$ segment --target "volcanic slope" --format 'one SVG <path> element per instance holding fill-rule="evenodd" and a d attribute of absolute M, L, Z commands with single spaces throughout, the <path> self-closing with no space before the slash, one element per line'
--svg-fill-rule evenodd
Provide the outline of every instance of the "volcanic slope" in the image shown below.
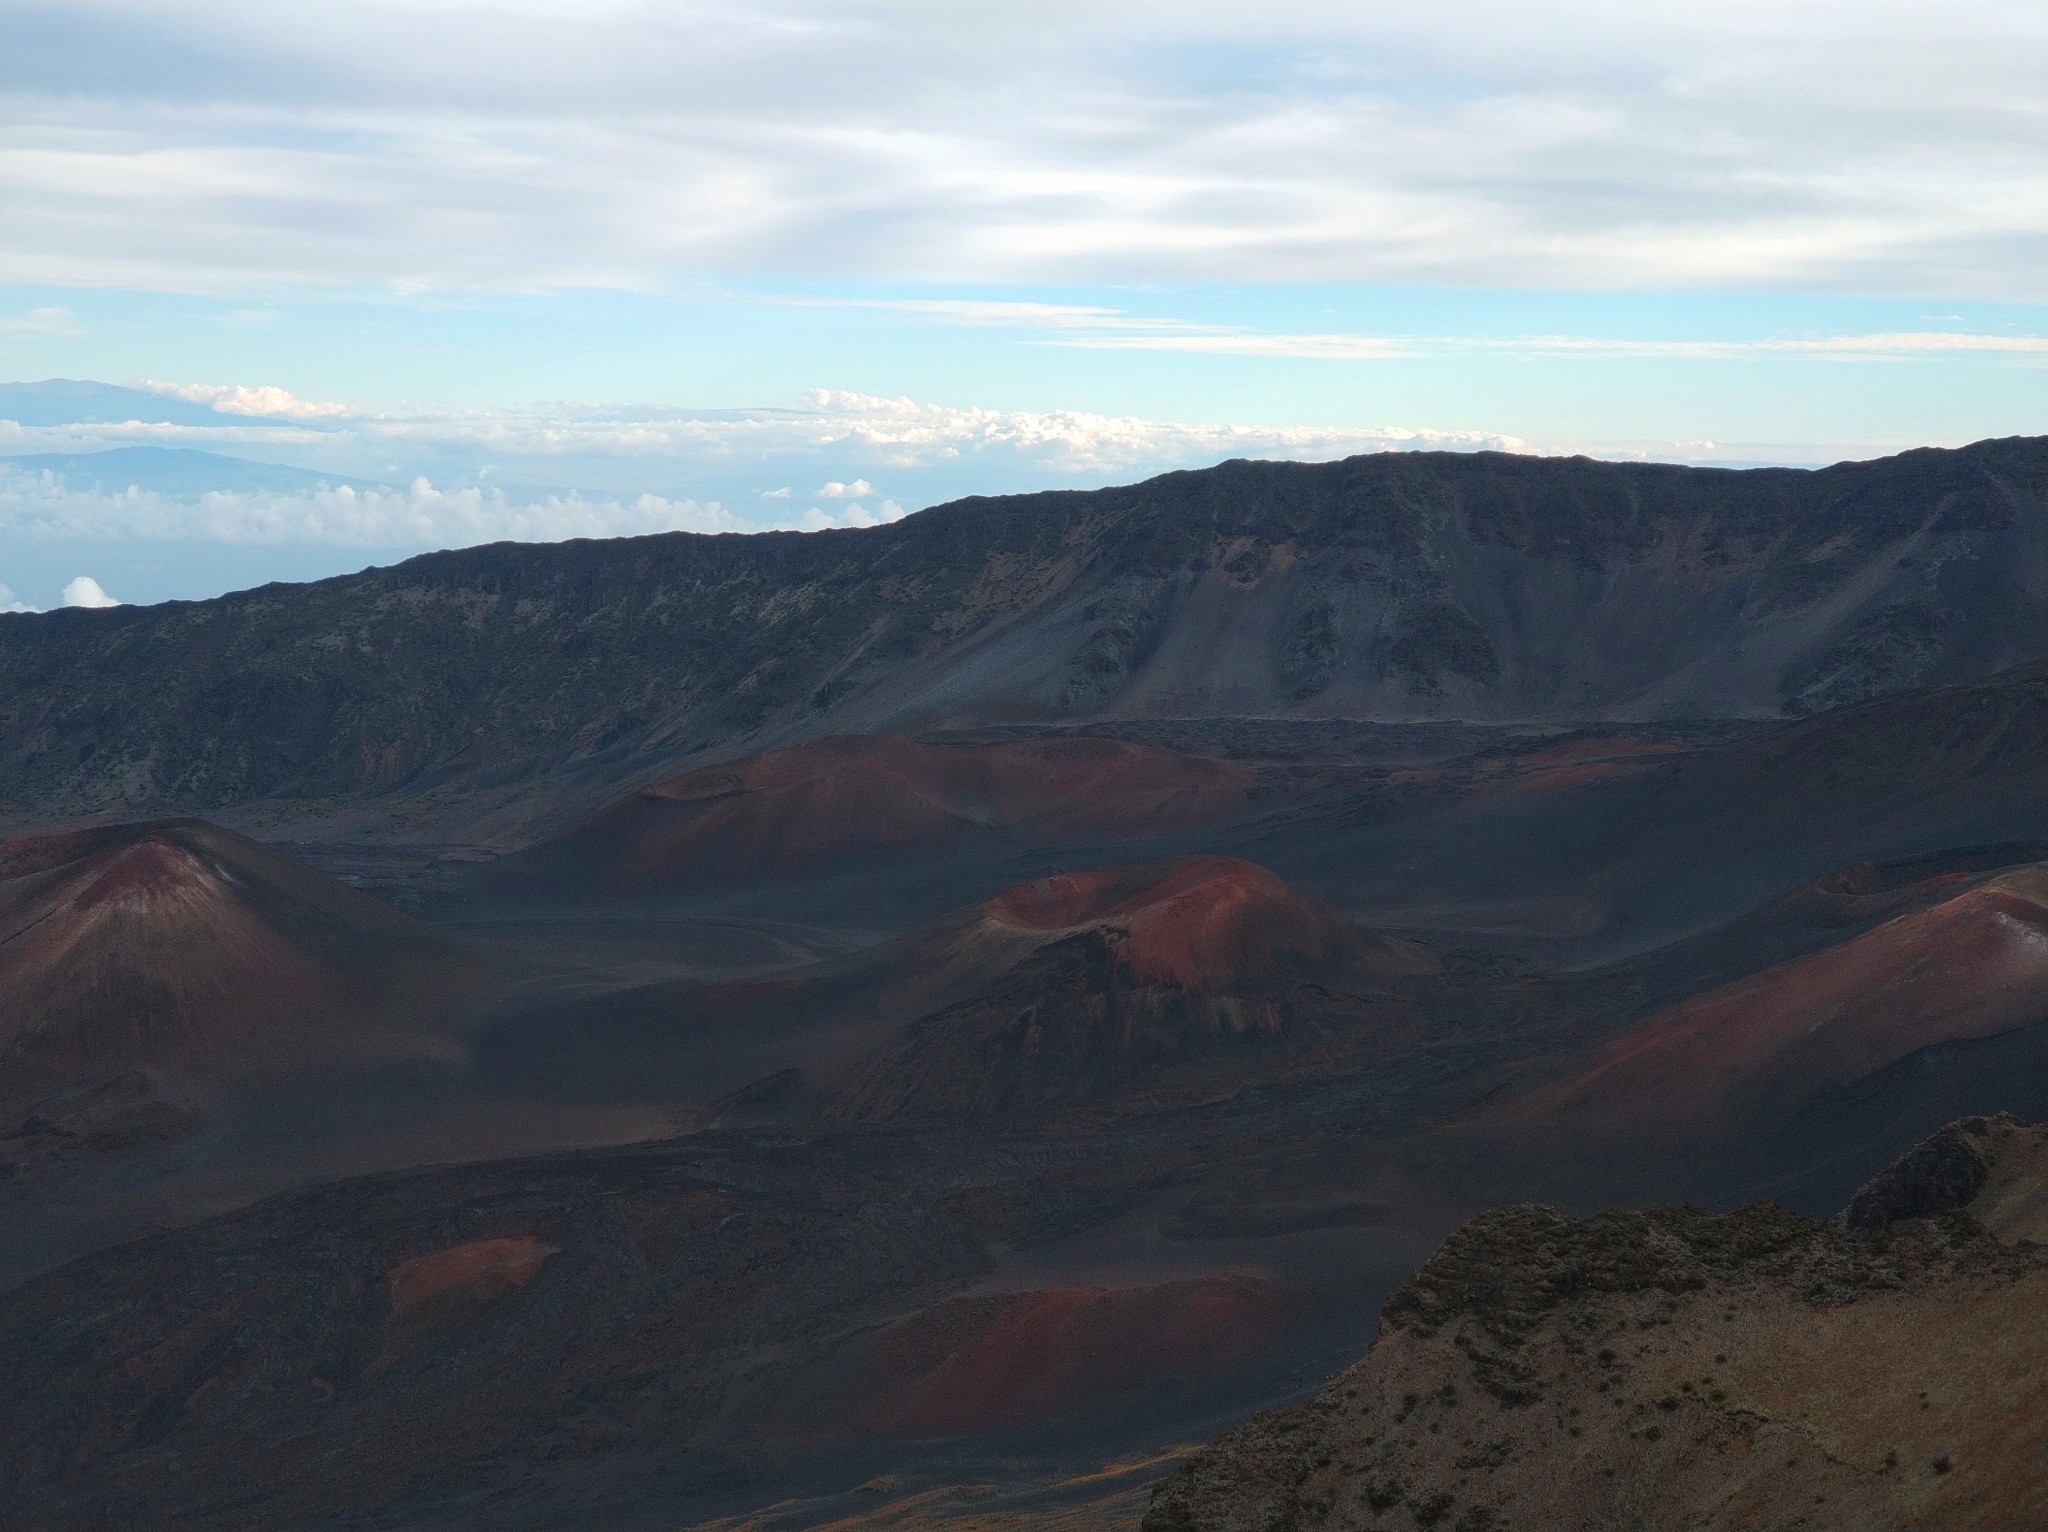
<path fill-rule="evenodd" d="M 1338 774 L 1326 789 L 1214 836 L 1214 847 L 1259 862 L 1374 926 L 1539 944 L 1542 960 L 1585 967 L 1696 935 L 1857 861 L 1887 863 L 1972 847 L 2040 845 L 2048 836 L 2040 763 L 2048 753 L 2048 672 L 2031 665 L 1973 682 L 1923 689 L 1686 749 L 1605 748 L 1604 757 L 1544 768 L 1540 750 L 1377 771 L 1355 787 Z"/>
<path fill-rule="evenodd" d="M 9 997 L 0 1035 L 0 1099 L 13 1106 L 135 1074 L 201 1098 L 236 1085 L 396 1057 L 451 1057 L 449 1022 L 484 991 L 482 978 L 457 947 L 391 908 L 253 841 L 201 821 L 174 820 L 113 826 L 13 842 L 0 850 L 0 986 Z"/>
<path fill-rule="evenodd" d="M 2048 1138 L 2015 1118 L 1975 1118 L 1952 1124 L 1856 1196 L 1844 1220 L 1823 1223 L 1762 1202 L 1728 1214 L 1685 1206 L 1573 1220 L 1542 1206 L 1504 1207 L 1467 1223 L 1383 1308 L 1379 1339 L 1365 1358 L 1305 1404 L 1265 1414 L 1222 1438 L 1154 1492 L 1145 1532 L 1267 1532 L 1280 1527 L 1750 1527 L 2007 1529 L 2048 1524 L 2048 1408 L 2038 1382 L 2048 1368 L 2048 1333 L 2038 1321 L 2048 1301 Z"/>
<path fill-rule="evenodd" d="M 0 1522 L 49 1528 L 352 1526 L 519 1527 L 685 1525 L 717 1510 L 843 1490 L 888 1470 L 948 1484 L 1017 1452 L 1067 1475 L 1276 1397 L 1300 1374 L 1302 1336 L 1332 1327 L 1355 1345 L 1357 1305 L 1249 1271 L 1238 1242 L 1202 1245 L 1167 1269 L 1107 1274 L 1061 1237 L 1097 1222 L 1158 1175 L 1146 1165 L 1105 1168 L 1096 1149 L 978 1134 L 809 1136 L 696 1133 L 661 1144 L 404 1172 L 309 1187 L 204 1223 L 112 1246 L 0 1295 Z M 1375 1297 L 1428 1246 L 1380 1228 L 1361 1252 Z M 1031 1248 L 1044 1262 L 1035 1276 L 997 1271 L 1001 1251 Z"/>
<path fill-rule="evenodd" d="M 650 986 L 507 1017 L 477 1045 L 489 1077 L 529 1089 L 693 1102 L 714 1121 L 819 1114 L 830 1123 L 1045 1110 L 1119 1094 L 1187 1067 L 1228 1060 L 1234 1078 L 1317 1045 L 1383 1046 L 1418 1035 L 1404 988 L 1442 970 L 1427 949 L 1363 930 L 1258 867 L 1232 858 L 1200 856 L 1041 878 L 854 957 L 748 984 Z"/>
<path fill-rule="evenodd" d="M 831 735 L 1107 718 L 1350 717 L 1508 721 L 1785 716 L 1987 673 L 2042 657 L 2048 442 L 2017 438 L 1810 471 L 1703 469 L 1475 454 L 1380 454 L 1328 464 L 1234 462 L 1121 488 L 962 501 L 866 531 L 711 537 L 688 535 L 461 550 L 302 587 L 274 586 L 203 602 L 0 616 L 11 671 L 0 738 L 15 813 L 49 815 L 145 804 L 350 803 L 409 795 L 448 807 L 466 794 L 533 794 L 525 813 L 568 821 L 694 758 L 726 758 Z"/>
<path fill-rule="evenodd" d="M 1472 1125 L 1490 1162 L 1499 1154 L 1542 1165 L 1547 1185 L 1583 1199 L 1599 1184 L 1642 1187 L 1691 1167 L 1704 1177 L 1686 1189 L 1708 1195 L 1736 1169 L 1775 1159 L 1817 1175 L 1831 1157 L 1851 1155 L 1896 1131 L 1895 1115 L 1923 1113 L 1959 1089 L 1969 1098 L 2041 1109 L 2038 1058 L 2048 1017 L 2048 868 L 2037 865 L 1991 877 L 1926 908 L 1899 916 L 1851 938 L 1692 997 L 1636 1023 L 1568 1066 L 1559 1077 L 1487 1113 Z"/>
<path fill-rule="evenodd" d="M 1263 868 L 1226 857 L 1198 857 L 1134 868 L 1057 875 L 1011 888 L 951 935 L 953 953 L 1029 945 L 1029 955 L 987 991 L 917 1019 L 897 1044 L 866 1061 L 823 1114 L 836 1122 L 1042 1111 L 1118 1095 L 1211 1062 L 1239 1089 L 1259 1065 L 1325 1042 L 1384 1046 L 1420 1039 L 1420 1027 L 1390 980 L 1442 972 L 1439 960 L 1425 949 L 1365 931 L 1301 894 Z"/>
<path fill-rule="evenodd" d="M 694 772 L 640 791 L 529 852 L 505 859 L 489 868 L 489 885 L 560 893 L 567 887 L 638 896 L 672 886 L 797 877 L 827 869 L 909 857 L 925 860 L 954 853 L 994 857 L 1017 849 L 1197 829 L 1243 814 L 1253 777 L 1244 767 L 1111 739 L 1055 738 L 984 744 L 932 744 L 887 737 L 833 737 Z"/>
<path fill-rule="evenodd" d="M 1112 1287 L 1078 1286 L 984 1292 L 951 1297 L 882 1326 L 861 1330 L 829 1357 L 791 1382 L 769 1412 L 783 1430 L 912 1440 L 1001 1433 L 1131 1405 L 1131 1395 L 1201 1380 L 1258 1363 L 1263 1352 L 1299 1323 L 1300 1296 L 1274 1280 L 1224 1273 L 1159 1283 Z"/>

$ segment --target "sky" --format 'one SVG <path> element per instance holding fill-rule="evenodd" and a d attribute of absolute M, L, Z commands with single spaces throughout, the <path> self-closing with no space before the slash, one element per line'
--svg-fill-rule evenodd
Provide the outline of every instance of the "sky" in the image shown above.
<path fill-rule="evenodd" d="M 1101 485 L 1240 456 L 1324 458 L 1375 450 L 1503 450 L 1703 463 L 1807 465 L 2041 430 L 2048 399 L 2048 156 L 2048 7 L 1995 0 L 1642 4 L 1381 0 L 1328 3 L 637 4 L 619 0 L 333 0 L 328 5 L 10 0 L 0 11 L 0 380 L 86 379 L 140 390 L 133 419 L 55 419 L 30 396 L 1 420 L 0 606 L 186 599 L 487 540 L 871 525 L 959 495 Z M 200 459 L 81 458 L 139 447 L 305 469 L 304 482 Z"/>

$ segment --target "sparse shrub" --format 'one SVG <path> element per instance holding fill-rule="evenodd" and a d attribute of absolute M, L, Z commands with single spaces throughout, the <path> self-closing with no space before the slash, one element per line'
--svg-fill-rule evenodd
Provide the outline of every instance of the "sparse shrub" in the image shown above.
<path fill-rule="evenodd" d="M 1948 1474 L 1953 1468 L 1952 1458 L 1945 1453 L 1934 1458 L 1931 1465 L 1933 1472 L 1938 1475 Z"/>
<path fill-rule="evenodd" d="M 1658 1401 L 1658 1408 L 1668 1413 L 1676 1411 L 1679 1407 L 1680 1402 L 1676 1396 L 1668 1394 Z"/>
<path fill-rule="evenodd" d="M 1597 1354 L 1597 1359 L 1602 1365 L 1609 1366 L 1613 1365 L 1617 1359 L 1615 1351 L 1611 1348 L 1603 1348 Z"/>
<path fill-rule="evenodd" d="M 1455 1501 L 1455 1497 L 1447 1492 L 1441 1492 L 1426 1499 L 1409 1503 L 1411 1510 L 1418 1524 L 1425 1526 L 1433 1526 L 1447 1515 Z"/>
<path fill-rule="evenodd" d="M 1662 1433 L 1661 1427 L 1655 1424 L 1651 1424 L 1645 1428 L 1643 1435 L 1646 1439 L 1653 1441 L 1660 1440 Z"/>
<path fill-rule="evenodd" d="M 1405 1492 L 1405 1484 L 1398 1479 L 1369 1480 L 1366 1491 L 1366 1500 L 1369 1507 L 1376 1512 L 1386 1510 L 1399 1503 Z"/>

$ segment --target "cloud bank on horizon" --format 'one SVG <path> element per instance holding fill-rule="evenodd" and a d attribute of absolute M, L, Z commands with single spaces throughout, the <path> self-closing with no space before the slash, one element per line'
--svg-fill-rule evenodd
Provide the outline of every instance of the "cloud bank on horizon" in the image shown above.
<path fill-rule="evenodd" d="M 280 389 L 158 383 L 132 394 L 137 419 L 28 426 L 0 418 L 0 529 L 18 537 L 145 538 L 418 550 L 496 539 L 542 540 L 669 531 L 734 532 L 878 526 L 906 514 L 900 495 L 927 504 L 936 488 L 994 477 L 1014 485 L 1096 483 L 1133 473 L 1247 455 L 1321 459 L 1381 450 L 1527 450 L 1512 436 L 1388 428 L 1365 430 L 1198 425 L 1070 412 L 990 411 L 814 389 L 800 409 L 716 412 L 563 404 L 526 412 L 360 413 L 340 404 L 300 400 Z M 607 495 L 534 487 L 537 480 L 600 478 L 607 470 L 725 483 L 732 503 L 644 492 Z M 213 404 L 224 417 L 218 425 L 148 420 L 147 394 Z M 249 487 L 243 475 L 285 459 L 305 485 Z M 442 486 L 422 473 L 401 484 L 377 482 L 422 461 L 440 465 Z M 0 411 L 35 387 L 0 385 Z M 807 478 L 813 489 L 757 483 L 780 476 Z M 259 405 L 272 419 L 243 418 Z"/>

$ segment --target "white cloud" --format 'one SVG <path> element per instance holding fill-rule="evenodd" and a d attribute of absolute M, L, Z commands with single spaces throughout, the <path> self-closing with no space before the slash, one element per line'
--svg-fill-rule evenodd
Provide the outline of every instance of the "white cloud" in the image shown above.
<path fill-rule="evenodd" d="M 660 287 L 686 274 L 780 271 L 901 281 L 1420 281 L 1569 289 L 1764 286 L 2036 298 L 2048 169 L 2039 153 L 2048 13 L 2015 0 L 1949 0 L 1934 23 L 1924 0 L 1722 0 L 1709 6 L 1616 6 L 1604 0 L 1322 3 L 924 6 L 899 0 L 796 0 L 703 7 L 400 4 L 345 0 L 321 8 L 77 0 L 11 21 L 34 40 L 0 64 L 9 101 L 10 274 L 14 281 L 253 292 L 305 283 L 404 290 Z"/>
<path fill-rule="evenodd" d="M 763 499 L 790 499 L 792 492 L 791 486 L 784 486 L 773 490 L 760 491 L 757 497 Z"/>
<path fill-rule="evenodd" d="M 869 495 L 873 493 L 873 487 L 866 479 L 859 479 L 849 483 L 834 481 L 829 481 L 822 486 L 818 492 L 822 498 L 842 499 Z"/>
<path fill-rule="evenodd" d="M 347 405 L 302 400 L 283 388 L 274 386 L 217 385 L 146 380 L 140 386 L 145 390 L 195 403 L 207 404 L 222 414 L 298 420 L 334 419 L 354 414 Z"/>
<path fill-rule="evenodd" d="M 885 500 L 872 512 L 858 502 L 828 510 L 812 506 L 797 523 L 800 530 L 815 531 L 839 528 L 856 528 L 880 526 L 897 520 L 907 513 L 895 500 Z"/>
<path fill-rule="evenodd" d="M 62 602 L 65 607 L 89 608 L 98 609 L 115 607 L 123 604 L 104 590 L 94 578 L 82 575 L 72 579 L 62 589 Z"/>
<path fill-rule="evenodd" d="M 892 467 L 915 468 L 967 454 L 1003 454 L 1077 474 L 1170 467 L 1240 455 L 1319 459 L 1363 452 L 1427 446 L 1448 449 L 1525 450 L 1526 442 L 1498 433 L 1417 429 L 1226 425 L 1158 421 L 1080 411 L 1003 411 L 924 404 L 912 400 L 821 389 L 807 395 L 816 412 L 807 425 L 819 439 L 843 442 Z"/>
<path fill-rule="evenodd" d="M 0 583 L 0 612 L 17 613 L 30 613 L 41 609 L 20 601 L 11 589 L 3 583 Z"/>

